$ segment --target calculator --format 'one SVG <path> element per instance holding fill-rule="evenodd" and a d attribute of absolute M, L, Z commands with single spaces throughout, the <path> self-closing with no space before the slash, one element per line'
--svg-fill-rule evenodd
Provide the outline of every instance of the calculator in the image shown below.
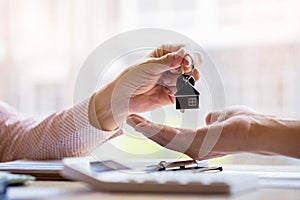
<path fill-rule="evenodd" d="M 102 161 L 90 161 L 86 159 L 76 158 L 67 158 L 63 160 L 63 168 L 60 175 L 72 180 L 85 182 L 97 190 L 109 192 L 135 192 L 139 193 L 143 192 L 156 193 L 196 193 L 229 194 L 252 190 L 258 188 L 258 178 L 251 174 L 242 174 L 231 172 L 211 170 L 213 171 L 200 171 L 196 169 L 176 170 L 149 170 L 149 164 L 145 162 L 144 167 L 134 168 L 126 164 L 110 160 Z"/>

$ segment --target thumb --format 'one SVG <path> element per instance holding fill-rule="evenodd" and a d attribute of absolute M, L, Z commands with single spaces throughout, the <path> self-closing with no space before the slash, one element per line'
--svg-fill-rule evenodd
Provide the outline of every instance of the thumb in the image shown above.
<path fill-rule="evenodd" d="M 221 122 L 225 120 L 226 118 L 226 112 L 224 111 L 212 111 L 214 112 L 210 112 L 206 117 L 206 124 L 209 125 L 210 125 L 216 122 Z"/>
<path fill-rule="evenodd" d="M 127 117 L 127 124 L 128 124 L 133 127 L 136 131 L 140 132 L 145 136 L 157 143 L 163 146 L 165 146 L 169 144 L 180 131 L 174 128 L 166 126 L 159 124 L 153 123 L 138 115 L 133 114 Z"/>
<path fill-rule="evenodd" d="M 178 51 L 174 52 L 171 52 L 161 57 L 157 58 L 152 58 L 146 61 L 143 65 L 144 65 L 143 68 L 147 73 L 154 74 L 160 74 L 166 71 L 180 67 L 185 60 L 185 57 L 187 53 L 185 48 L 183 47 L 181 47 Z"/>
<path fill-rule="evenodd" d="M 127 124 L 133 127 L 134 128 L 139 124 L 143 124 L 150 123 L 149 121 L 141 116 L 134 114 L 130 115 L 129 115 L 126 120 Z"/>

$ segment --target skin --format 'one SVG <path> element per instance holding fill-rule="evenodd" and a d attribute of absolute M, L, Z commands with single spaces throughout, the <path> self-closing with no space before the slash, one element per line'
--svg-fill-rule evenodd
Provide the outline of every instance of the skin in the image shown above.
<path fill-rule="evenodd" d="M 282 155 L 296 158 L 300 158 L 300 120 L 292 119 L 285 119 L 273 116 L 260 114 L 245 106 L 234 106 L 222 111 L 217 111 L 209 113 L 206 118 L 207 125 L 195 131 L 156 124 L 142 117 L 135 114 L 128 116 L 127 123 L 137 131 L 142 133 L 155 142 L 170 149 L 184 153 L 195 159 L 208 159 L 221 156 L 243 152 L 248 152 L 265 155 Z M 220 136 L 213 148 L 205 153 L 199 153 L 205 137 L 209 129 L 213 135 L 216 131 L 221 130 Z M 192 138 L 192 143 L 190 144 L 187 138 Z M 185 149 L 181 147 L 186 146 Z"/>
<path fill-rule="evenodd" d="M 206 120 L 207 125 L 200 128 L 196 131 L 185 129 L 170 127 L 153 123 L 140 116 L 134 114 L 152 110 L 165 105 L 174 104 L 174 93 L 176 90 L 176 79 L 181 73 L 181 66 L 183 66 L 185 73 L 191 72 L 190 61 L 186 55 L 186 49 L 181 45 L 164 45 L 151 53 L 148 58 L 137 64 L 130 67 L 121 73 L 117 78 L 95 94 L 90 102 L 89 113 L 90 123 L 98 129 L 108 131 L 117 129 L 121 123 L 125 120 L 128 114 L 127 123 L 150 139 L 167 148 L 184 153 L 195 159 L 207 159 L 242 152 L 249 152 L 266 155 L 283 155 L 298 158 L 300 158 L 300 120 L 286 119 L 273 116 L 260 114 L 244 106 L 237 106 L 231 107 L 223 111 L 216 111 L 208 114 Z M 207 149 L 204 153 L 200 150 L 206 135 L 218 133 L 216 132 L 221 131 L 218 139 L 212 149 Z M 200 76 L 199 72 L 196 68 L 193 72 L 194 79 L 199 80 Z M 114 116 L 111 109 L 115 107 L 119 116 Z M 129 102 L 128 109 L 123 109 L 127 102 Z M 128 90 L 134 88 L 133 92 L 129 94 Z"/>
<path fill-rule="evenodd" d="M 183 45 L 162 45 L 162 46 L 153 51 L 148 57 L 139 63 L 130 67 L 124 71 L 114 80 L 101 90 L 94 95 L 90 103 L 89 112 L 89 119 L 91 124 L 95 127 L 101 130 L 109 131 L 117 129 L 120 124 L 124 122 L 129 114 L 145 112 L 164 106 L 175 103 L 174 91 L 176 93 L 176 80 L 181 74 L 182 66 L 186 74 L 187 73 L 191 72 L 191 62 Z M 200 80 L 200 74 L 196 67 L 193 71 L 193 75 L 196 80 Z M 114 115 L 113 113 L 112 108 L 116 109 Z M 126 105 L 130 102 L 127 108 Z"/>

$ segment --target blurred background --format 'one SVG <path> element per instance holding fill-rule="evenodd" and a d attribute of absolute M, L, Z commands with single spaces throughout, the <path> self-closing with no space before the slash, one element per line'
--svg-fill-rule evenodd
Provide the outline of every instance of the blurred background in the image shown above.
<path fill-rule="evenodd" d="M 163 0 L 63 0 L 0 0 L 0 99 L 15 107 L 26 116 L 42 116 L 71 105 L 76 77 L 82 64 L 87 57 L 96 47 L 109 38 L 122 32 L 140 28 L 164 28 L 179 32 L 194 40 L 204 48 L 209 54 L 219 70 L 224 84 L 226 96 L 226 105 L 244 104 L 264 113 L 293 117 L 299 117 L 300 113 L 300 37 L 300 1 L 296 0 Z M 296 160 L 279 157 L 266 158 L 261 156 L 245 155 L 237 155 L 214 160 L 211 162 L 246 163 L 266 162 L 273 164 L 295 164 Z M 115 142 L 135 151 L 140 148 L 151 149 L 160 148 L 155 144 L 148 141 L 138 144 L 133 139 L 126 136 L 122 136 Z M 177 156 L 173 152 L 163 151 L 159 156 Z"/>

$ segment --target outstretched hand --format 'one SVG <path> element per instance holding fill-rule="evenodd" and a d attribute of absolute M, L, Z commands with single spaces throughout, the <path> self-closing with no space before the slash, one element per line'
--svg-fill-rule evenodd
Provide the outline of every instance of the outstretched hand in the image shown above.
<path fill-rule="evenodd" d="M 291 120 L 281 119 L 271 116 L 263 115 L 255 112 L 251 109 L 244 106 L 234 106 L 222 111 L 215 111 L 207 115 L 206 120 L 207 126 L 201 128 L 196 131 L 172 127 L 153 123 L 138 115 L 129 115 L 126 122 L 137 131 L 142 133 L 147 137 L 157 143 L 167 148 L 184 153 L 195 159 L 208 159 L 241 152 L 248 152 L 257 153 L 265 155 L 277 154 L 295 157 L 300 157 L 298 149 L 300 136 L 300 122 L 296 120 Z M 212 148 L 204 153 L 205 149 L 201 149 L 204 139 L 207 134 L 214 134 L 219 136 Z M 220 130 L 220 135 L 216 133 Z"/>

